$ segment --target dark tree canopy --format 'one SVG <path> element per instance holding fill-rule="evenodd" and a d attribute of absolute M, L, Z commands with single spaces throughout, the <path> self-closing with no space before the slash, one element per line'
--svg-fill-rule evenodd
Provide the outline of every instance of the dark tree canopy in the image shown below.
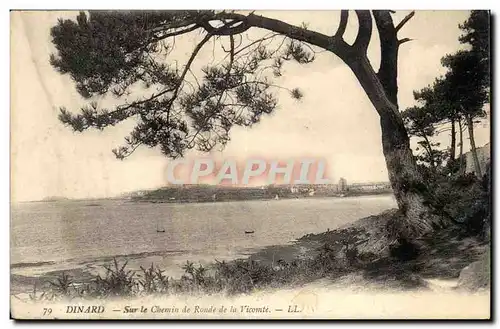
<path fill-rule="evenodd" d="M 438 126 L 451 124 L 451 134 L 455 133 L 454 124 L 458 122 L 460 127 L 463 121 L 469 128 L 469 134 L 473 134 L 474 118 L 481 118 L 485 116 L 484 105 L 489 102 L 490 81 L 489 76 L 489 13 L 485 11 L 472 11 L 468 20 L 459 26 L 463 33 L 458 40 L 462 43 L 468 45 L 468 49 L 460 50 L 453 54 L 444 56 L 441 64 L 448 69 L 447 73 L 441 77 L 436 79 L 433 84 L 414 92 L 414 97 L 418 102 L 418 106 L 407 109 L 403 114 L 409 134 L 423 139 L 418 142 L 430 155 L 433 144 L 430 139 L 437 131 Z M 451 141 L 450 159 L 454 158 L 455 139 L 453 135 Z M 473 143 L 473 136 L 471 136 L 471 146 Z M 476 149 L 472 148 L 473 154 Z"/>
<path fill-rule="evenodd" d="M 469 44 L 474 52 L 476 52 L 484 64 L 483 70 L 489 73 L 490 49 L 491 36 L 490 27 L 490 12 L 486 10 L 472 10 L 469 19 L 459 26 L 463 33 L 465 33 L 460 36 L 459 41 L 464 44 Z"/>
<path fill-rule="evenodd" d="M 442 60 L 442 64 L 449 70 L 445 77 L 451 85 L 450 88 L 455 91 L 454 101 L 462 107 L 461 111 L 464 115 L 468 115 L 474 117 L 483 117 L 485 114 L 483 108 L 484 104 L 489 103 L 490 81 L 490 15 L 489 11 L 481 10 L 472 10 L 469 19 L 459 26 L 463 33 L 459 38 L 460 43 L 470 46 L 470 49 L 458 51 L 454 54 L 445 56 Z"/>
<path fill-rule="evenodd" d="M 437 124 L 440 120 L 437 116 L 441 113 L 433 111 L 429 106 L 433 106 L 431 105 L 421 107 L 415 106 L 406 109 L 403 114 L 403 118 L 409 135 L 420 138 L 417 142 L 418 147 L 415 149 L 416 153 L 416 157 L 419 162 L 425 164 L 429 164 L 431 168 L 435 168 L 443 164 L 446 159 L 446 155 L 444 151 L 439 150 L 440 142 L 432 142 L 431 138 L 435 137 L 439 132 Z M 420 152 L 422 148 L 424 152 Z"/>
<path fill-rule="evenodd" d="M 228 21 L 220 19 L 219 26 L 212 26 L 209 21 L 216 15 L 213 11 L 137 12 L 123 12 L 93 11 L 89 13 L 80 12 L 76 20 L 61 20 L 52 28 L 51 33 L 57 52 L 49 61 L 61 74 L 69 74 L 76 84 L 78 92 L 85 98 L 111 94 L 124 103 L 112 109 L 99 108 L 95 102 L 76 115 L 65 109 L 61 109 L 60 120 L 77 131 L 93 128 L 101 129 L 133 117 L 137 119 L 137 125 L 126 139 L 126 145 L 113 151 L 119 159 L 129 155 L 140 145 L 152 147 L 159 146 L 164 154 L 173 158 L 182 156 L 187 149 L 196 148 L 203 151 L 209 151 L 217 145 L 224 146 L 229 140 L 229 133 L 232 126 L 250 126 L 258 122 L 262 115 L 271 113 L 278 104 L 273 90 L 280 87 L 272 84 L 272 77 L 281 75 L 281 69 L 284 61 L 293 60 L 304 64 L 314 60 L 314 52 L 311 46 L 274 32 L 254 41 L 242 37 L 239 32 L 243 32 L 243 24 L 237 20 Z M 218 65 L 206 65 L 199 76 L 190 69 L 201 49 L 212 38 L 217 38 L 224 52 L 223 61 Z M 202 33 L 203 37 L 194 47 L 186 63 L 181 67 L 167 59 L 175 46 L 175 36 L 190 33 Z M 148 96 L 131 101 L 125 101 L 131 90 L 138 86 L 143 89 L 143 94 Z M 299 89 L 293 89 L 289 92 L 293 98 L 299 99 L 303 96 Z"/>
<path fill-rule="evenodd" d="M 488 101 L 488 92 L 485 85 L 485 79 L 488 75 L 481 66 L 481 60 L 477 53 L 470 51 L 460 51 L 454 54 L 444 57 L 442 62 L 449 70 L 445 77 L 449 85 L 450 93 L 449 91 L 450 99 L 459 109 L 462 114 L 469 114 L 475 117 L 483 117 L 485 114 L 483 107 Z"/>
<path fill-rule="evenodd" d="M 459 37 L 459 41 L 470 46 L 468 50 L 460 50 L 453 54 L 447 55 L 442 58 L 442 65 L 449 70 L 444 76 L 437 79 L 432 85 L 414 93 L 415 99 L 433 113 L 437 123 L 444 120 L 457 119 L 461 116 L 468 115 L 475 117 L 483 117 L 485 113 L 483 107 L 489 100 L 489 88 L 490 84 L 489 73 L 489 11 L 472 11 L 468 20 L 459 26 L 464 33 Z"/>
<path fill-rule="evenodd" d="M 398 39 L 396 34 L 413 17 L 414 11 L 394 27 L 390 11 L 355 11 L 360 27 L 352 46 L 343 40 L 349 16 L 348 10 L 342 10 L 337 30 L 327 35 L 309 29 L 305 26 L 295 26 L 279 20 L 253 14 L 244 14 L 231 11 L 101 11 L 80 12 L 76 20 L 60 20 L 51 30 L 52 41 L 58 51 L 50 57 L 51 64 L 61 73 L 70 75 L 79 93 L 85 98 L 112 94 L 122 103 L 114 108 L 100 108 L 93 101 L 76 115 L 62 107 L 59 119 L 77 132 L 92 128 L 102 129 L 130 118 L 137 119 L 137 126 L 125 140 L 127 144 L 113 151 L 121 160 L 141 145 L 152 147 L 159 146 L 164 154 L 174 159 L 193 147 L 206 152 L 218 145 L 223 147 L 229 140 L 229 132 L 232 126 L 250 126 L 258 122 L 264 114 L 270 114 L 277 106 L 276 90 L 284 87 L 273 85 L 273 78 L 281 76 L 284 62 L 291 60 L 304 64 L 312 62 L 317 51 L 328 51 L 338 56 L 351 67 L 379 114 L 383 114 L 396 125 L 403 126 L 397 107 L 397 54 L 399 46 L 410 39 Z M 201 50 L 211 40 L 217 41 L 224 54 L 218 63 L 206 65 L 200 74 L 192 70 L 193 63 Z M 169 59 L 172 51 L 176 46 L 176 37 L 187 34 L 197 35 L 200 40 L 192 49 L 191 55 L 183 65 Z M 372 69 L 366 54 L 371 37 L 374 18 L 381 40 L 381 64 L 377 75 Z M 245 32 L 251 28 L 269 32 L 254 41 Z M 131 91 L 138 87 L 143 88 L 142 95 L 131 101 Z M 290 96 L 296 99 L 303 97 L 301 90 L 290 89 Z"/>

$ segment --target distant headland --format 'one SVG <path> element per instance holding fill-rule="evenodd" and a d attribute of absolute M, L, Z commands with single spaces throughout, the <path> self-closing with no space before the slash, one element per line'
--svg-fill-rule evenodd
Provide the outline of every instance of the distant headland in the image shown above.
<path fill-rule="evenodd" d="M 174 185 L 147 191 L 138 191 L 130 193 L 125 197 L 129 200 L 135 202 L 172 203 L 215 202 L 271 199 L 275 200 L 297 198 L 326 197 L 348 197 L 366 195 L 386 194 L 393 193 L 389 182 L 368 183 L 356 183 L 348 185 L 345 179 L 341 179 L 339 184 L 306 184 L 292 185 L 288 184 L 278 185 L 270 185 L 254 187 L 246 187 L 215 185 Z"/>
<path fill-rule="evenodd" d="M 115 197 L 89 198 L 72 198 L 60 196 L 51 196 L 38 200 L 25 202 L 59 202 L 82 201 L 117 200 L 125 200 L 129 202 L 175 203 L 220 202 L 228 201 L 261 200 L 271 199 L 275 200 L 286 199 L 329 197 L 334 197 L 341 198 L 367 195 L 392 194 L 393 192 L 389 182 L 380 182 L 358 183 L 347 184 L 345 179 L 341 178 L 338 184 L 274 184 L 262 186 L 243 186 L 221 185 L 197 184 L 171 185 L 155 189 L 129 192 Z"/>

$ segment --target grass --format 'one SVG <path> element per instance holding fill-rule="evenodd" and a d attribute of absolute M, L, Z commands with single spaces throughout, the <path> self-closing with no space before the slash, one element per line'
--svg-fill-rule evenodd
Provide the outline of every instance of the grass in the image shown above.
<path fill-rule="evenodd" d="M 29 296 L 31 301 L 71 299 L 105 299 L 117 297 L 133 297 L 160 294 L 196 293 L 207 294 L 221 293 L 229 295 L 249 293 L 257 289 L 282 287 L 306 283 L 322 277 L 340 275 L 354 268 L 353 262 L 348 260 L 358 253 L 352 249 L 345 249 L 340 252 L 325 244 L 318 252 L 315 257 L 307 259 L 297 259 L 291 262 L 280 260 L 270 266 L 254 260 L 217 261 L 209 268 L 187 261 L 182 267 L 184 274 L 178 279 L 167 276 L 164 271 L 152 264 L 149 268 L 140 267 L 140 271 L 127 270 L 127 262 L 121 263 L 115 258 L 111 264 L 103 266 L 106 271 L 104 276 L 96 275 L 87 283 L 79 283 L 69 275 L 63 272 L 56 280 L 50 282 L 45 291 L 39 292 L 35 286 Z"/>

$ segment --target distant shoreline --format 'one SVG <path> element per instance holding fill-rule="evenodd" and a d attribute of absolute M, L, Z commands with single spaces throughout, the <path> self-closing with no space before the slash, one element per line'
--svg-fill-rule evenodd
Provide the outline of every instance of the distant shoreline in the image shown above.
<path fill-rule="evenodd" d="M 237 198 L 217 199 L 215 200 L 206 198 L 202 199 L 177 199 L 173 200 L 165 199 L 145 198 L 141 198 L 123 199 L 129 202 L 136 203 L 173 203 L 177 204 L 194 203 L 217 203 L 226 202 L 249 201 L 276 201 L 294 199 L 310 199 L 331 198 L 340 199 L 367 196 L 389 195 L 393 195 L 392 191 L 384 191 L 380 192 L 364 192 L 348 193 L 341 195 L 316 195 L 312 196 L 304 195 L 282 196 L 277 200 L 270 196 L 265 197 L 243 198 Z"/>
<path fill-rule="evenodd" d="M 11 202 L 11 204 L 44 203 L 86 202 L 90 202 L 87 206 L 99 206 L 101 201 L 122 201 L 136 203 L 206 203 L 223 202 L 261 200 L 267 200 L 272 201 L 276 200 L 274 195 L 262 195 L 253 197 L 245 196 L 220 198 L 214 199 L 210 197 L 194 198 L 183 198 L 171 200 L 171 199 L 148 197 L 117 197 L 103 198 L 81 199 L 73 199 L 69 198 L 54 200 L 45 200 L 19 201 Z M 279 195 L 279 199 L 307 199 L 330 198 L 348 198 L 364 196 L 389 195 L 393 195 L 392 189 L 391 191 L 383 190 L 385 191 L 368 191 L 370 192 L 356 191 L 352 192 L 348 191 L 342 194 L 332 194 L 326 195 L 322 194 L 310 195 L 297 194 L 285 195 Z"/>

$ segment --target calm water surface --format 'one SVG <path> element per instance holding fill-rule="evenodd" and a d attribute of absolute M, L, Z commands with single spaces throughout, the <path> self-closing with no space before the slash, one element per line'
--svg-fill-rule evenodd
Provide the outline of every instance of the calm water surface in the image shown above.
<path fill-rule="evenodd" d="M 178 257 L 219 258 L 233 257 L 249 249 L 257 249 L 272 245 L 288 243 L 308 233 L 319 233 L 372 214 L 376 214 L 396 205 L 393 196 L 372 196 L 351 198 L 318 198 L 190 204 L 163 204 L 133 203 L 115 200 L 54 202 L 50 203 L 25 203 L 12 205 L 11 228 L 11 264 L 53 262 L 58 264 L 82 262 L 119 255 L 161 255 L 164 260 L 169 253 Z M 165 233 L 156 233 L 157 227 L 165 229 Z M 244 231 L 256 231 L 245 235 Z"/>

